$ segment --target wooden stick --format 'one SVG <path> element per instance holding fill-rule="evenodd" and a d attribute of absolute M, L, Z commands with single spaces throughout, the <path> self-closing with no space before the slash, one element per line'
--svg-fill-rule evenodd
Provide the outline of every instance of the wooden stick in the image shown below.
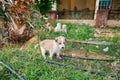
<path fill-rule="evenodd" d="M 34 27 L 28 20 L 27 22 L 33 29 Z"/>
<path fill-rule="evenodd" d="M 106 42 L 102 41 L 104 42 L 91 41 L 87 41 L 75 40 L 67 40 L 67 42 L 71 42 L 80 43 L 92 44 L 97 45 L 111 45 L 115 43 L 112 42 Z"/>

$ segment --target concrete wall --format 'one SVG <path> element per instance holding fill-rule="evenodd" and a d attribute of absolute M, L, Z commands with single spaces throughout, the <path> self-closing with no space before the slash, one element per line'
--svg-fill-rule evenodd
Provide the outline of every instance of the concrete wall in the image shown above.
<path fill-rule="evenodd" d="M 75 23 L 83 25 L 83 24 L 93 26 L 95 25 L 95 20 L 66 20 L 58 19 L 60 20 L 56 20 L 63 23 Z M 120 20 L 108 20 L 107 23 L 108 26 L 111 27 L 120 27 Z"/>
<path fill-rule="evenodd" d="M 95 10 L 95 4 L 96 0 L 61 0 L 61 4 L 58 4 L 58 10 L 60 11 L 64 9 L 70 10 L 74 10 L 74 9 L 76 6 L 78 10 L 80 10 L 85 8 L 89 8 L 91 10 Z"/>
<path fill-rule="evenodd" d="M 75 6 L 77 7 L 77 10 L 86 9 L 84 8 L 89 8 L 91 10 L 95 10 L 95 8 L 96 0 L 61 0 L 61 4 L 58 4 L 58 10 L 60 11 L 64 9 L 70 10 L 74 10 Z M 66 20 L 67 19 L 63 20 L 59 19 L 61 20 L 57 20 L 65 23 L 71 22 L 72 23 L 86 24 L 87 25 L 94 26 L 95 24 L 95 20 L 68 20 L 70 19 Z M 120 9 L 120 0 L 112 0 L 111 7 L 110 9 L 114 10 L 119 9 Z M 120 27 L 120 20 L 119 19 L 117 20 L 108 20 L 107 23 L 108 26 L 115 27 L 115 26 Z M 112 14 L 115 16 L 117 16 L 118 19 L 119 15 L 117 14 Z M 113 15 L 112 18 L 115 19 L 117 18 L 113 18 Z"/>
<path fill-rule="evenodd" d="M 95 8 L 96 0 L 60 0 L 61 2 L 61 4 L 56 5 L 58 6 L 58 10 L 66 9 L 71 10 L 73 10 L 75 6 L 76 6 L 78 10 L 84 9 L 85 8 L 89 8 L 91 10 L 95 10 Z M 111 9 L 116 9 L 120 8 L 120 0 L 112 0 L 111 7 Z"/>
<path fill-rule="evenodd" d="M 120 9 L 120 0 L 112 0 L 111 7 L 112 10 Z"/>
<path fill-rule="evenodd" d="M 58 10 L 60 11 L 64 9 L 68 9 L 67 10 L 71 9 L 71 0 L 60 0 L 60 4 L 57 5 Z"/>

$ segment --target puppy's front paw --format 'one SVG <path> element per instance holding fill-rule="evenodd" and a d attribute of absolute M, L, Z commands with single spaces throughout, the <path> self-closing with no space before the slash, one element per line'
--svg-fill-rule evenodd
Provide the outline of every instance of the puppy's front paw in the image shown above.
<path fill-rule="evenodd" d="M 61 59 L 60 54 L 58 54 L 55 56 L 59 59 Z"/>

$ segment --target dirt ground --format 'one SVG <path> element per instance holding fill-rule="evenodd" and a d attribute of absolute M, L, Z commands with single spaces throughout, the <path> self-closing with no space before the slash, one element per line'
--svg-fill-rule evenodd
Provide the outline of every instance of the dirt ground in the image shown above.
<path fill-rule="evenodd" d="M 108 28 L 102 29 L 96 28 L 94 35 L 95 37 L 99 38 L 100 37 L 104 37 L 108 38 L 116 36 L 120 36 L 120 28 L 116 29 L 112 28 Z"/>
<path fill-rule="evenodd" d="M 104 37 L 108 38 L 113 37 L 117 35 L 118 36 L 120 36 L 120 30 L 119 32 L 120 28 L 116 30 L 115 30 L 111 28 L 107 28 L 105 29 L 96 29 L 97 32 L 94 32 L 97 34 L 97 38 Z M 92 52 L 88 52 L 87 55 L 88 58 L 92 58 L 105 59 L 115 59 L 115 57 L 114 56 L 110 56 L 102 53 Z M 71 55 L 78 56 L 84 58 L 85 56 L 85 52 L 87 52 L 83 49 L 79 50 L 67 50 L 64 52 L 66 55 L 70 55 L 73 56 Z"/>
<path fill-rule="evenodd" d="M 85 52 L 87 52 L 83 49 L 77 50 L 72 49 L 74 50 L 68 50 L 64 51 L 64 54 L 67 55 L 73 56 L 71 55 L 80 57 L 84 58 L 91 58 L 104 59 L 114 59 L 115 57 L 107 55 L 102 53 L 98 53 L 89 51 L 87 54 L 87 57 L 85 56 Z"/>

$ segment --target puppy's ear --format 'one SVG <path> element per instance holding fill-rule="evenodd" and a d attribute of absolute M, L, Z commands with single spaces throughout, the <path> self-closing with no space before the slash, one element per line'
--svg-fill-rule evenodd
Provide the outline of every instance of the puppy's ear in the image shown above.
<path fill-rule="evenodd" d="M 67 39 L 65 37 L 65 42 L 67 42 Z"/>
<path fill-rule="evenodd" d="M 55 41 L 58 42 L 58 38 L 55 38 Z"/>

